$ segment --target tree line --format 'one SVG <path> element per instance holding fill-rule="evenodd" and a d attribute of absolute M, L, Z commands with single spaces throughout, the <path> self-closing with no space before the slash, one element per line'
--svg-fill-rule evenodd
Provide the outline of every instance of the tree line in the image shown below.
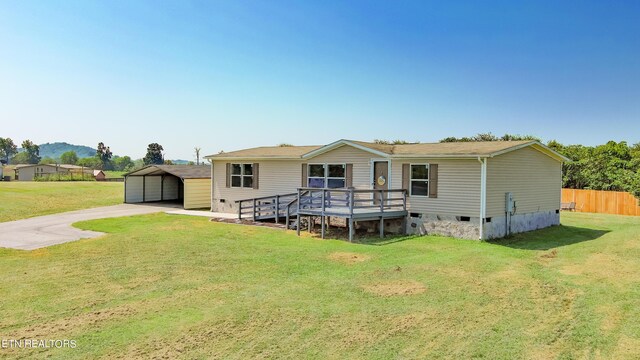
<path fill-rule="evenodd" d="M 163 152 L 164 148 L 159 143 L 152 143 L 147 146 L 147 150 L 145 156 L 141 159 L 133 160 L 128 156 L 121 156 L 113 155 L 111 149 L 102 142 L 98 143 L 95 156 L 89 157 L 79 158 L 75 151 L 68 151 L 62 154 L 59 158 L 41 157 L 39 151 L 39 146 L 29 140 L 25 140 L 21 143 L 22 151 L 18 151 L 18 148 L 11 138 L 4 138 L 0 137 L 0 160 L 6 164 L 64 164 L 82 166 L 93 169 L 123 171 L 130 171 L 145 165 L 158 164 L 172 164 L 171 160 L 165 160 Z M 199 156 L 200 148 L 196 148 L 196 154 L 199 164 Z"/>

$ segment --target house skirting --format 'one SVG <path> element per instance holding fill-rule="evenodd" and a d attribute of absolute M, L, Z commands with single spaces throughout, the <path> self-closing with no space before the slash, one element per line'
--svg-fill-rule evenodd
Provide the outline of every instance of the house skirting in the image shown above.
<path fill-rule="evenodd" d="M 465 239 L 479 240 L 479 217 L 472 217 L 466 218 L 454 216 L 447 216 L 428 214 L 419 214 L 419 216 L 412 216 L 408 217 L 407 226 L 407 234 L 426 235 L 439 235 Z"/>
<path fill-rule="evenodd" d="M 510 226 L 506 216 L 498 217 L 493 217 L 491 223 L 484 223 L 484 238 L 487 239 L 501 238 L 507 236 L 507 229 L 510 228 L 509 234 L 520 233 L 544 228 L 560 224 L 560 214 L 555 210 L 550 211 L 544 211 L 531 213 L 511 215 Z"/>

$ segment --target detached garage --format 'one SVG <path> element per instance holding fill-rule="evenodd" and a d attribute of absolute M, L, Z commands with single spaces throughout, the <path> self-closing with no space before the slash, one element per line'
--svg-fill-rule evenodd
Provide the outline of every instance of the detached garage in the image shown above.
<path fill-rule="evenodd" d="M 125 174 L 125 203 L 137 203 L 165 201 L 170 202 L 179 202 L 183 204 L 184 209 L 210 208 L 211 200 L 211 167 L 206 165 L 149 165 L 139 169 Z"/>

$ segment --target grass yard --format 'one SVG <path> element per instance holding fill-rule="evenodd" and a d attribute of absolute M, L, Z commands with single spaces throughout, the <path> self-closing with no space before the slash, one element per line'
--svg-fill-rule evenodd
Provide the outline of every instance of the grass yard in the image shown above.
<path fill-rule="evenodd" d="M 127 173 L 127 171 L 118 171 L 106 170 L 104 171 L 106 178 L 122 178 L 125 173 Z"/>
<path fill-rule="evenodd" d="M 15 182 L 0 182 L 0 222 L 8 221 L 61 212 L 103 206 L 118 204 L 123 202 L 123 183 L 91 182 Z"/>
<path fill-rule="evenodd" d="M 102 358 L 346 358 L 433 358 L 540 359 L 638 359 L 640 354 L 640 218 L 570 213 L 562 215 L 563 226 L 517 236 L 497 244 L 438 237 L 400 238 L 381 244 L 359 244 L 305 237 L 281 230 L 209 222 L 204 218 L 160 214 L 78 223 L 79 228 L 107 232 L 106 236 L 29 252 L 0 249 L 0 338 L 75 339 L 79 346 L 74 349 L 0 349 L 0 357 L 49 357 L 71 359 Z"/>

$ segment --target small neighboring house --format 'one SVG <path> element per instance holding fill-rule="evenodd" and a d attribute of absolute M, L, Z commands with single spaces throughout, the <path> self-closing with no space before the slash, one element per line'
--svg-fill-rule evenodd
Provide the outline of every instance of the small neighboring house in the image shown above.
<path fill-rule="evenodd" d="M 487 239 L 503 237 L 509 233 L 523 232 L 559 224 L 562 176 L 562 163 L 568 159 L 536 141 L 467 142 L 463 143 L 428 143 L 389 145 L 347 140 L 341 140 L 322 146 L 261 147 L 206 156 L 213 164 L 211 210 L 216 212 L 239 213 L 237 201 L 292 193 L 311 188 L 354 189 L 370 196 L 377 196 L 376 190 L 406 189 L 404 228 L 407 233 L 436 234 L 472 239 Z M 380 228 L 384 219 L 380 216 Z"/>
<path fill-rule="evenodd" d="M 92 169 L 75 165 L 59 164 L 19 164 L 14 167 L 15 176 L 15 180 L 20 181 L 33 181 L 36 177 L 56 175 L 56 174 L 65 175 L 72 175 L 80 177 L 84 176 L 91 177 L 93 172 Z"/>
<path fill-rule="evenodd" d="M 177 202 L 183 204 L 183 209 L 190 209 L 209 208 L 211 203 L 211 167 L 207 165 L 149 165 L 123 175 L 125 186 L 124 203 L 165 202 Z"/>
<path fill-rule="evenodd" d="M 106 177 L 105 173 L 101 170 L 93 170 L 93 177 L 94 177 L 96 181 L 105 181 Z"/>

